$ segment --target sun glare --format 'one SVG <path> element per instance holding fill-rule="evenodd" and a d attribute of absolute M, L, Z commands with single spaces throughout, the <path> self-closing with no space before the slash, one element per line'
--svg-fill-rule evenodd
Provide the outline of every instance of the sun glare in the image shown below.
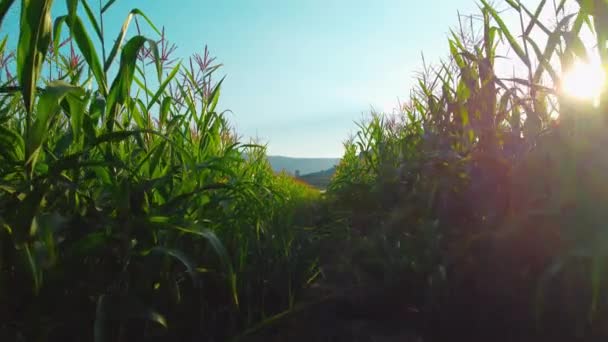
<path fill-rule="evenodd" d="M 581 100 L 591 100 L 595 102 L 599 99 L 605 83 L 605 73 L 600 63 L 587 63 L 576 61 L 570 69 L 564 72 L 561 81 L 561 91 L 565 94 Z"/>

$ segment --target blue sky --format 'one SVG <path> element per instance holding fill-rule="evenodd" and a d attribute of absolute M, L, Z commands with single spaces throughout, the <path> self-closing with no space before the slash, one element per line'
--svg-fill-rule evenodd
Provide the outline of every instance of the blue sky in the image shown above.
<path fill-rule="evenodd" d="M 224 66 L 218 76 L 227 75 L 222 91 L 220 107 L 231 110 L 230 119 L 244 138 L 256 136 L 268 143 L 270 154 L 303 157 L 339 157 L 342 153 L 342 143 L 355 129 L 354 121 L 360 120 L 373 107 L 379 110 L 389 111 L 396 106 L 398 98 L 406 99 L 413 82 L 414 72 L 420 70 L 422 63 L 420 56 L 422 51 L 429 62 L 437 61 L 447 54 L 447 33 L 457 22 L 457 10 L 464 14 L 475 12 L 477 6 L 475 0 L 378 0 L 374 1 L 348 0 L 224 0 L 220 1 L 186 0 L 163 1 L 118 0 L 106 19 L 105 26 L 110 37 L 115 36 L 129 10 L 136 7 L 148 14 L 158 27 L 165 26 L 167 37 L 178 46 L 177 55 L 185 57 L 194 52 L 202 52 L 205 43 Z M 14 9 L 1 31 L 15 29 L 18 19 Z M 64 1 L 56 1 L 53 11 L 54 17 L 65 13 Z"/>

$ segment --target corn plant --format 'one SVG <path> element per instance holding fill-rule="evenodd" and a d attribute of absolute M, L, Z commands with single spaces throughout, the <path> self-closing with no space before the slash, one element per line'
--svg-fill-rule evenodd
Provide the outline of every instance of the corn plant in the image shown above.
<path fill-rule="evenodd" d="M 275 313 L 291 308 L 300 290 L 315 271 L 315 258 L 307 250 L 311 234 L 291 230 L 298 207 L 316 198 L 317 192 L 282 176 L 275 176 L 265 160 L 265 149 L 239 144 L 224 115 L 217 108 L 222 81 L 214 82 L 210 76 L 220 67 L 208 53 L 194 55 L 187 63 L 170 58 L 175 48 L 140 9 L 130 10 L 114 43 L 108 46 L 102 19 L 116 1 L 111 0 L 95 9 L 87 0 L 67 0 L 68 14 L 52 18 L 52 1 L 21 1 L 20 31 L 15 58 L 6 49 L 6 38 L 0 45 L 3 72 L 0 101 L 0 296 L 2 304 L 0 334 L 12 340 L 74 340 L 117 341 L 162 338 L 167 340 L 201 338 L 223 340 Z M 134 17 L 143 20 L 160 38 L 150 39 L 138 33 L 128 38 L 127 31 Z M 0 21 L 14 1 L 3 1 L 0 10 Z M 258 151 L 255 159 L 246 159 L 249 148 Z M 86 15 L 87 25 L 77 13 L 80 7 Z"/>
<path fill-rule="evenodd" d="M 445 337 L 463 332 L 466 327 L 485 326 L 489 329 L 467 330 L 470 337 L 491 338 L 492 327 L 502 329 L 498 321 L 504 321 L 514 333 L 536 334 L 551 326 L 563 338 L 606 336 L 599 329 L 606 316 L 604 204 L 608 196 L 600 174 L 605 171 L 605 159 L 599 149 L 605 140 L 605 92 L 596 104 L 575 99 L 563 92 L 561 75 L 572 67 L 576 60 L 586 61 L 592 53 L 598 54 L 606 69 L 606 3 L 602 1 L 541 1 L 531 10 L 518 1 L 507 0 L 503 3 L 520 22 L 515 28 L 507 24 L 505 15 L 494 6 L 482 0 L 478 17 L 470 17 L 474 28 L 468 32 L 462 25 L 449 36 L 449 57 L 436 68 L 425 67 L 403 115 L 406 119 L 395 131 L 382 115 L 362 124 L 354 140 L 345 145 L 346 152 L 336 172 L 329 194 L 351 219 L 350 227 L 355 227 L 360 215 L 370 219 L 363 223 L 366 237 L 386 241 L 378 247 L 366 247 L 372 255 L 383 255 L 381 265 L 390 265 L 389 246 L 408 246 L 394 249 L 396 257 L 408 262 L 394 264 L 387 272 L 413 272 L 404 280 L 424 295 L 434 331 L 446 331 Z M 512 53 L 507 61 L 520 71 L 517 75 L 503 75 L 496 65 L 506 60 L 501 51 Z M 569 323 L 556 328 L 553 324 L 558 317 L 568 317 Z M 594 48 L 582 39 L 584 31 L 591 32 Z M 552 25 L 540 18 L 549 13 L 556 20 Z M 397 165 L 398 173 L 387 172 L 383 165 Z M 479 302 L 464 315 L 461 308 Z M 425 260 L 425 267 L 415 267 Z M 565 8 L 576 8 L 569 14 Z"/>

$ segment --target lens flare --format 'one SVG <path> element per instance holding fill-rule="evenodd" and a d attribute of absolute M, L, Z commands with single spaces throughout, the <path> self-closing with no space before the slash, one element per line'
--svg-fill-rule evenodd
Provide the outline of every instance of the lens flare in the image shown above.
<path fill-rule="evenodd" d="M 564 94 L 580 100 L 588 100 L 597 101 L 599 98 L 604 88 L 605 82 L 605 73 L 600 63 L 587 63 L 576 61 L 570 69 L 564 72 L 561 81 L 561 90 Z"/>

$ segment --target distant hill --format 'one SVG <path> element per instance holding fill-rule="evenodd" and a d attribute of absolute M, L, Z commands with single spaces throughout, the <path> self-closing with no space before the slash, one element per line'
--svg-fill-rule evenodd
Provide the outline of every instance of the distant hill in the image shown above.
<path fill-rule="evenodd" d="M 300 175 L 303 175 L 326 170 L 332 168 L 339 163 L 340 158 L 296 158 L 280 156 L 268 156 L 268 159 L 273 169 L 278 172 L 284 170 L 289 173 L 295 175 L 298 170 Z"/>
<path fill-rule="evenodd" d="M 299 179 L 317 188 L 322 189 L 326 189 L 329 184 L 331 179 L 336 171 L 336 166 L 332 167 L 332 168 L 325 170 L 299 176 L 298 179 Z"/>

